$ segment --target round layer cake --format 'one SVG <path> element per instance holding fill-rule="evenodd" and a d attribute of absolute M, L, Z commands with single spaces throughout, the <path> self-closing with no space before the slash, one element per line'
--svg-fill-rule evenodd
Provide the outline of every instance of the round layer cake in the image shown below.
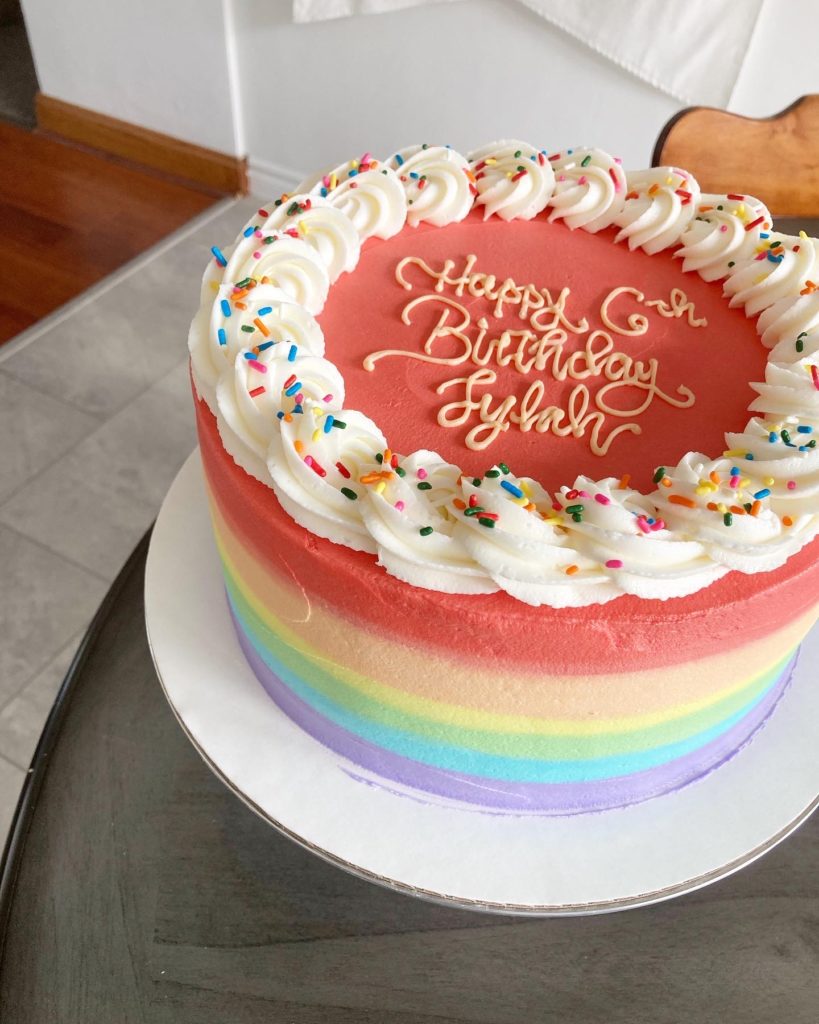
<path fill-rule="evenodd" d="M 213 522 L 239 642 L 263 687 L 293 720 L 372 779 L 442 798 L 518 813 L 574 813 L 626 805 L 686 785 L 732 757 L 761 728 L 787 685 L 800 641 L 819 615 L 819 571 L 816 560 L 819 399 L 819 300 L 815 240 L 775 233 L 767 209 L 753 197 L 702 195 L 692 175 L 673 167 L 626 173 L 614 158 L 592 148 L 553 154 L 507 140 L 463 157 L 447 146 L 413 146 L 382 162 L 368 155 L 314 178 L 257 213 L 231 248 L 214 247 L 190 341 L 200 442 Z"/>

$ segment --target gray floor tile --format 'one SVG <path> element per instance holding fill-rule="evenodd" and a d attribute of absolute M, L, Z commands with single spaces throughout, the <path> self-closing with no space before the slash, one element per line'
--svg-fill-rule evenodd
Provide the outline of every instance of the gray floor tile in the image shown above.
<path fill-rule="evenodd" d="M 44 725 L 83 634 L 76 634 L 38 674 L 25 685 L 18 695 L 12 698 L 0 711 L 0 756 L 24 769 L 28 768 Z"/>
<path fill-rule="evenodd" d="M 42 670 L 67 643 L 88 624 L 108 588 L 103 580 L 0 524 L 0 563 L 3 569 L 3 585 L 0 589 L 0 701 L 4 703 L 18 692 L 26 682 Z"/>
<path fill-rule="evenodd" d="M 4 844 L 17 803 L 24 779 L 26 774 L 23 770 L 0 757 L 0 844 Z"/>
<path fill-rule="evenodd" d="M 111 581 L 155 516 L 151 506 L 132 496 L 124 495 L 110 485 L 108 470 L 104 459 L 89 463 L 85 450 L 74 450 L 19 491 L 0 508 L 0 521 L 35 539 L 40 539 L 51 549 Z"/>
<path fill-rule="evenodd" d="M 14 355 L 3 364 L 5 372 L 49 393 L 59 394 L 79 408 L 101 417 L 109 417 L 170 370 L 185 350 L 187 326 L 193 302 L 189 287 L 156 289 L 156 270 L 150 265 L 99 298 Z M 53 365 L 60 365 L 60 374 L 53 373 Z"/>
<path fill-rule="evenodd" d="M 193 409 L 186 361 L 118 413 L 61 460 L 0 506 L 0 521 L 110 580 L 114 577 L 154 518 L 175 474 L 196 443 Z"/>
<path fill-rule="evenodd" d="M 84 634 L 83 630 L 72 637 L 68 642 L 49 662 L 40 672 L 26 683 L 18 696 L 22 697 L 45 717 L 50 710 Z M 4 755 L 4 751 L 0 748 L 0 755 Z"/>
<path fill-rule="evenodd" d="M 187 360 L 185 360 L 73 450 L 85 463 L 90 477 L 107 481 L 111 489 L 124 499 L 142 502 L 156 513 L 178 469 L 196 445 L 196 434 Z"/>
<path fill-rule="evenodd" d="M 56 460 L 99 424 L 96 419 L 60 401 L 30 387 L 0 372 L 0 435 L 4 440 L 0 448 L 0 502 L 29 479 Z"/>

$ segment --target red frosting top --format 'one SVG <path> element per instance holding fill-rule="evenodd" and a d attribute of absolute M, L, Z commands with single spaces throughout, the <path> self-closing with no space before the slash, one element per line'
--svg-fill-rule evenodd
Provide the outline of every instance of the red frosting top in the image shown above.
<path fill-rule="evenodd" d="M 493 464 L 504 460 L 517 475 L 532 476 L 550 490 L 572 482 L 579 472 L 594 478 L 630 474 L 634 486 L 649 491 L 655 466 L 675 463 L 690 449 L 715 457 L 723 452 L 725 431 L 743 429 L 753 394 L 748 382 L 763 379 L 766 354 L 751 320 L 739 309 L 730 309 L 718 283 L 706 283 L 696 275 L 682 273 L 680 262 L 666 252 L 651 256 L 613 243 L 613 229 L 592 235 L 541 219 L 507 222 L 493 218 L 485 224 L 476 210 L 465 221 L 440 228 L 407 226 L 393 239 L 366 242 L 357 271 L 336 281 L 320 319 L 326 340 L 326 356 L 340 368 L 346 384 L 346 407 L 362 410 L 380 426 L 394 450 L 406 453 L 430 447 L 471 475 L 482 473 Z M 466 434 L 482 421 L 479 412 L 456 407 L 448 414 L 469 413 L 463 425 L 443 428 L 437 420 L 441 406 L 466 400 L 466 383 L 453 383 L 440 395 L 437 387 L 482 371 L 471 392 L 476 403 L 488 394 L 490 415 L 505 398 L 515 399 L 503 421 L 513 419 L 529 390 L 531 417 L 552 406 L 554 421 L 565 430 L 572 389 L 588 390 L 588 413 L 599 412 L 597 402 L 630 415 L 600 414 L 599 441 L 604 444 L 611 431 L 629 423 L 639 426 L 639 434 L 626 430 L 613 438 L 604 456 L 591 451 L 592 420 L 580 436 L 556 436 L 552 429 L 524 431 L 513 421 L 482 451 L 469 450 Z M 418 257 L 437 275 L 451 259 L 450 282 L 463 275 L 470 255 L 476 256 L 471 275 L 495 275 L 497 288 L 505 279 L 548 291 L 542 310 L 523 310 L 511 289 L 498 317 L 498 301 L 474 296 L 448 282 L 436 293 L 437 280 L 417 264 L 404 266 L 405 289 L 396 279 L 396 268 L 407 255 Z M 546 335 L 544 366 L 520 370 L 508 362 L 520 345 L 531 346 Z M 623 328 L 634 313 L 647 317 L 646 332 L 623 336 L 601 320 L 601 306 L 615 288 L 632 288 L 613 297 L 607 309 L 611 322 Z M 439 335 L 429 344 L 435 359 L 466 357 L 456 365 L 429 364 L 415 359 L 438 324 Z M 677 288 L 676 307 L 692 302 L 692 311 L 665 317 L 650 300 L 662 300 L 674 309 Z M 371 372 L 363 368 L 366 357 L 384 348 L 408 353 L 377 360 Z M 627 379 L 640 365 L 646 384 L 629 384 Z M 491 343 L 506 331 L 513 332 L 500 350 Z M 579 327 L 584 317 L 588 324 L 582 333 L 565 329 L 567 323 Z M 530 389 L 540 380 L 543 387 L 535 402 Z M 601 373 L 607 345 L 609 378 Z M 556 379 L 567 366 L 575 368 L 565 380 Z M 688 321 L 703 319 L 708 325 L 695 327 Z M 449 328 L 466 338 L 444 336 Z M 588 346 L 598 362 L 583 355 Z"/>

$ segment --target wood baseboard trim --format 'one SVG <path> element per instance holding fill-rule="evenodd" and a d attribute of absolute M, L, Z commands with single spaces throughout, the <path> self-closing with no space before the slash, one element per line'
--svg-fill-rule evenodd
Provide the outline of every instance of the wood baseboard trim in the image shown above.
<path fill-rule="evenodd" d="M 146 128 L 126 122 L 86 108 L 80 107 L 39 92 L 36 97 L 36 121 L 39 130 L 203 187 L 220 194 L 246 194 L 248 187 L 247 159 L 204 148 Z"/>

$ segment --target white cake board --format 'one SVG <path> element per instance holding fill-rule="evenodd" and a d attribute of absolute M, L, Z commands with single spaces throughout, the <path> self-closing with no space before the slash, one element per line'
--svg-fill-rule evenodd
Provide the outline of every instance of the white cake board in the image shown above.
<path fill-rule="evenodd" d="M 819 628 L 807 638 L 792 683 L 767 725 L 748 747 L 710 776 L 676 793 L 624 809 L 567 817 L 513 816 L 444 803 L 412 790 L 384 786 L 310 737 L 284 715 L 266 693 L 243 658 L 229 616 L 219 562 L 211 532 L 198 452 L 194 452 L 178 475 L 161 509 L 148 554 L 145 600 L 149 642 L 164 691 L 185 732 L 214 772 L 252 809 L 280 831 L 327 860 L 361 877 L 417 896 L 469 908 L 504 913 L 559 916 L 607 912 L 656 902 L 696 889 L 736 871 L 771 849 L 807 818 L 819 802 L 819 689 L 812 666 L 819 664 Z"/>

